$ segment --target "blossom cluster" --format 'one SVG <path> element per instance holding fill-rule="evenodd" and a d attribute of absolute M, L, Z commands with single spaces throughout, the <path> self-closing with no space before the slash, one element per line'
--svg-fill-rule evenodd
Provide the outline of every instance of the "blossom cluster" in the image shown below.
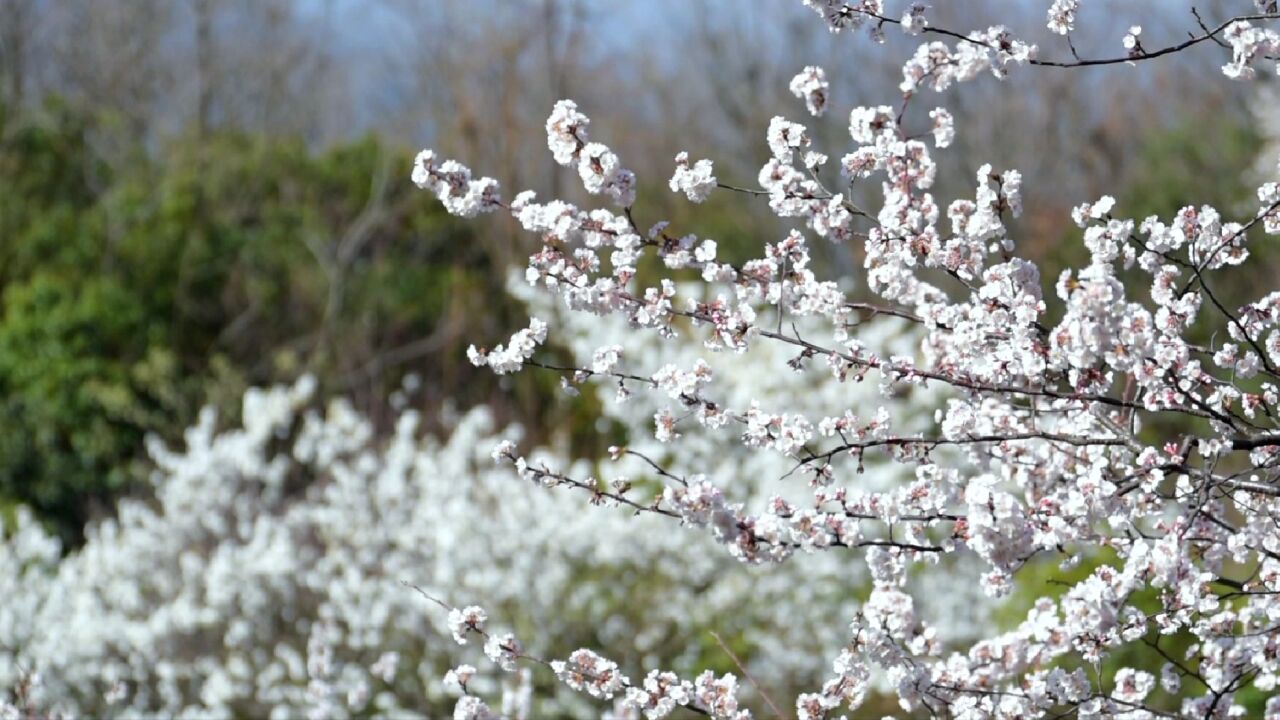
<path fill-rule="evenodd" d="M 473 364 L 479 367 L 489 367 L 497 374 L 507 374 L 519 370 L 533 354 L 538 346 L 546 340 L 547 325 L 536 318 L 532 318 L 528 328 L 515 333 L 506 345 L 500 345 L 491 351 L 478 349 L 472 344 L 468 349 L 468 357 Z"/>
<path fill-rule="evenodd" d="M 690 201 L 697 203 L 704 202 L 716 186 L 716 179 L 713 173 L 712 162 L 705 159 L 699 160 L 691 165 L 686 152 L 681 152 L 675 157 L 676 169 L 668 184 L 673 192 L 683 192 Z"/>
<path fill-rule="evenodd" d="M 546 123 L 549 147 L 557 163 L 566 166 L 576 166 L 585 189 L 592 194 L 606 193 L 618 206 L 629 206 L 635 199 L 635 174 L 622 167 L 618 158 L 607 146 L 597 142 L 590 142 L 587 129 L 590 123 L 590 119 L 578 111 L 576 103 L 569 100 L 561 100 L 556 106 Z"/>
<path fill-rule="evenodd" d="M 467 218 L 496 210 L 501 204 L 497 181 L 489 177 L 473 180 L 470 169 L 450 159 L 441 163 L 435 154 L 428 150 L 418 154 L 414 161 L 412 180 L 420 188 L 429 189 L 437 195 L 451 213 Z"/>
<path fill-rule="evenodd" d="M 798 74 L 791 80 L 789 88 L 793 95 L 804 100 L 809 113 L 815 117 L 820 117 L 825 113 L 828 106 L 829 85 L 823 68 L 816 66 L 807 66 L 802 72 Z"/>
<path fill-rule="evenodd" d="M 1079 0 L 1055 0 L 1048 11 L 1048 26 L 1055 34 L 1066 35 L 1074 29 L 1076 14 L 1079 8 Z"/>

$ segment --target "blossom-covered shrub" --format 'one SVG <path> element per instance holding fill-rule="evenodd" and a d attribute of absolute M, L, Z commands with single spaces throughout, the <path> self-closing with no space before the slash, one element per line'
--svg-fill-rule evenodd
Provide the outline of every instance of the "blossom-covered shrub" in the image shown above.
<path fill-rule="evenodd" d="M 376 437 L 371 424 L 340 399 L 320 408 L 307 378 L 295 386 L 251 391 L 243 400 L 244 427 L 221 429 L 212 410 L 186 432 L 184 448 L 153 447 L 155 501 L 124 500 L 114 520 L 89 528 L 86 545 L 62 560 L 59 545 L 25 512 L 6 528 L 0 561 L 0 687 L 17 689 L 34 674 L 41 678 L 27 699 L 41 713 L 126 716 L 142 712 L 194 716 L 439 716 L 451 710 L 459 672 L 444 682 L 457 647 L 429 604 L 404 582 L 434 596 L 483 600 L 497 625 L 520 632 L 523 651 L 567 655 L 582 644 L 608 644 L 629 672 L 655 661 L 687 673 L 709 666 L 734 671 L 739 660 L 775 689 L 796 687 L 820 678 L 822 656 L 839 651 L 840 640 L 824 630 L 826 617 L 852 612 L 868 576 L 832 554 L 774 567 L 750 569 L 718 551 L 710 537 L 620 509 L 580 512 L 579 499 L 522 480 L 493 462 L 493 447 L 515 448 L 520 429 L 498 430 L 482 407 L 457 418 L 447 441 L 423 437 L 417 412 L 404 411 L 390 440 Z M 776 481 L 792 467 L 787 457 L 740 451 L 725 453 L 719 442 L 690 436 L 685 447 L 715 485 L 759 504 L 781 488 L 802 489 L 805 480 Z M 568 353 L 589 363 L 597 346 L 616 347 L 630 362 L 683 361 L 699 355 L 695 343 L 654 344 L 615 319 L 585 324 L 544 304 L 537 308 L 573 331 L 562 336 Z M 762 345 L 753 363 L 714 362 L 718 381 L 740 394 L 780 403 L 814 385 L 797 373 L 757 375 L 785 357 Z M 666 459 L 652 437 L 637 437 L 621 464 L 637 487 L 657 487 L 660 478 L 645 458 Z M 566 688 L 556 697 L 538 699 L 537 712 L 588 718 L 598 714 Z M 630 425 L 656 412 L 648 397 L 608 406 L 602 423 Z M 875 387 L 819 380 L 824 396 L 841 396 L 853 405 L 875 401 Z M 553 448 L 536 452 L 528 461 L 588 476 L 590 463 L 570 463 Z M 909 344 L 910 330 L 900 323 L 872 322 L 884 341 Z M 492 674 L 479 672 L 466 686 L 473 691 L 495 689 Z M 873 466 L 867 482 L 887 484 L 891 479 Z M 957 596 L 941 596 L 934 608 L 962 602 Z M 507 352 L 521 353 L 526 341 L 516 340 Z"/>
<path fill-rule="evenodd" d="M 575 313 L 624 319 L 635 334 L 700 340 L 706 353 L 757 363 L 751 352 L 768 345 L 790 356 L 770 369 L 814 378 L 815 388 L 776 404 L 726 391 L 703 357 L 654 366 L 608 345 L 574 368 L 544 362 L 541 342 L 557 338 L 557 323 L 535 322 L 496 353 L 472 352 L 473 362 L 499 371 L 561 372 L 566 389 L 593 383 L 616 389 L 619 404 L 643 393 L 659 399 L 657 412 L 632 426 L 666 449 L 662 460 L 644 455 L 663 481 L 660 491 L 627 483 L 623 467 L 599 480 L 541 464 L 505 444 L 496 451 L 519 475 L 587 500 L 702 529 L 730 555 L 750 565 L 792 563 L 812 553 L 840 556 L 870 574 L 874 590 L 849 617 L 830 616 L 830 632 L 845 633 L 825 681 L 794 697 L 794 716 L 808 720 L 861 712 L 877 678 L 891 687 L 903 712 L 934 717 L 1239 717 L 1249 712 L 1280 718 L 1280 485 L 1280 327 L 1280 292 L 1264 288 L 1243 307 L 1224 303 L 1222 289 L 1260 234 L 1280 234 L 1280 183 L 1263 184 L 1256 204 L 1237 220 L 1210 206 L 1189 204 L 1170 217 L 1130 218 L 1115 197 L 1083 198 L 1063 222 L 1075 224 L 1089 255 L 1087 264 L 1049 279 L 1019 253 L 1012 221 L 1022 213 L 1021 174 L 1014 168 L 972 167 L 977 189 L 948 203 L 934 197 L 937 159 L 963 129 L 945 108 L 921 106 L 922 96 L 962 92 L 980 77 L 1154 63 L 1182 51 L 1223 52 L 1225 77 L 1245 81 L 1280 57 L 1275 3 L 1260 1 L 1214 26 L 1195 13 L 1190 35 L 1160 46 L 1135 23 L 1115 28 L 1116 54 L 1084 59 L 1071 41 L 1081 9 L 1078 0 L 1056 0 L 1047 7 L 1047 27 L 1056 36 L 1045 52 L 1013 27 L 958 29 L 934 26 L 923 4 L 864 0 L 802 0 L 836 32 L 866 30 L 875 40 L 898 30 L 923 41 L 902 66 L 901 95 L 848 110 L 851 145 L 836 164 L 802 123 L 777 115 L 763 134 L 771 156 L 757 176 L 758 191 L 678 154 L 670 188 L 699 203 L 715 187 L 766 197 L 772 212 L 798 226 L 785 237 L 763 239 L 759 258 L 738 264 L 721 261 L 715 244 L 662 223 L 641 224 L 635 177 L 604 144 L 583 107 L 562 99 L 546 124 L 548 146 L 560 164 L 578 168 L 588 194 L 606 196 L 615 209 L 591 209 L 522 191 L 507 202 L 495 181 L 484 180 L 485 202 L 467 212 L 505 212 L 542 243 L 529 262 L 525 279 Z M 475 626 L 499 672 L 543 663 L 569 688 L 613 703 L 614 718 L 664 718 L 679 709 L 736 720 L 752 716 L 738 694 L 752 674 L 683 674 L 658 663 L 630 676 L 601 647 L 548 659 L 526 649 L 532 638 L 506 636 Z M 1089 561 L 1085 575 L 1042 597 L 1017 626 L 971 638 L 931 619 L 911 583 L 946 557 L 981 563 L 980 587 L 991 598 L 1006 597 L 1027 567 L 1053 563 L 1067 571 Z M 706 440 L 788 460 L 810 487 L 761 502 L 704 473 L 714 462 L 691 449 Z M 926 386 L 945 404 L 924 428 L 816 388 L 818 378 L 873 382 L 887 398 Z M 810 237 L 860 248 L 872 304 L 853 300 L 847 278 L 826 278 L 810 261 Z M 427 150 L 416 163 L 413 180 L 451 206 L 474 193 L 452 179 L 470 171 Z M 920 327 L 919 340 L 909 351 L 894 351 L 857 322 L 866 314 L 894 315 Z M 790 88 L 815 117 L 838 107 L 821 68 L 808 67 Z M 465 686 L 454 718 L 508 717 Z M 867 486 L 860 473 L 874 457 L 905 468 L 888 487 Z M 1161 670 L 1109 662 L 1138 655 Z M 879 208 L 854 204 L 879 187 Z M 1214 327 L 1207 343 L 1193 330 Z M 451 609 L 452 597 L 427 599 Z"/>

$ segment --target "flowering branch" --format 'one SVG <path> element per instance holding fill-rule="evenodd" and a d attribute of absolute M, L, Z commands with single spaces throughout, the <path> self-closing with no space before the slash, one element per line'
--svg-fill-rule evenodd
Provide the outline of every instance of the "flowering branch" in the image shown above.
<path fill-rule="evenodd" d="M 799 226 L 745 263 L 722 262 L 715 241 L 676 233 L 664 222 L 643 233 L 633 214 L 636 179 L 607 147 L 587 137 L 590 121 L 571 100 L 558 102 L 547 122 L 547 144 L 558 163 L 577 169 L 587 193 L 608 198 L 621 210 L 584 209 L 559 199 L 541 202 L 528 190 L 506 205 L 494 184 L 425 150 L 413 176 L 459 215 L 505 210 L 542 244 L 529 260 L 524 279 L 574 313 L 625 322 L 634 336 L 651 335 L 666 343 L 689 333 L 709 351 L 838 385 L 875 378 L 886 401 L 909 388 L 935 407 L 932 427 L 921 430 L 883 405 L 861 418 L 835 394 L 790 401 L 732 400 L 707 358 L 642 371 L 620 344 L 597 347 L 588 361 L 555 364 L 536 359 L 549 327 L 538 319 L 493 351 L 472 350 L 472 361 L 506 374 L 530 366 L 559 373 L 570 392 L 593 377 L 617 384 L 616 402 L 653 401 L 651 427 L 632 427 L 632 444 L 653 440 L 661 451 L 613 447 L 614 460 L 632 457 L 663 486 L 651 500 L 639 500 L 629 479 L 581 479 L 524 458 L 507 442 L 493 453 L 535 484 L 589 492 L 592 504 L 613 504 L 703 529 L 740 561 L 771 564 L 837 547 L 858 552 L 873 585 L 850 625 L 851 634 L 821 689 L 796 697 L 796 720 L 811 720 L 863 704 L 874 673 L 884 678 L 903 708 L 962 717 L 1157 716 L 1225 717 L 1243 712 L 1235 697 L 1244 687 L 1272 690 L 1280 671 L 1273 630 L 1280 584 L 1280 386 L 1280 290 L 1234 310 L 1210 289 L 1209 274 L 1247 261 L 1252 231 L 1280 234 L 1280 183 L 1258 188 L 1258 211 L 1244 222 L 1230 222 L 1212 207 L 1185 207 L 1168 220 L 1124 218 L 1109 195 L 1077 206 L 1069 215 L 1089 252 L 1088 264 L 1062 272 L 1050 290 L 1036 264 L 1020 257 L 1009 223 L 1022 213 L 1021 173 L 978 167 L 973 193 L 941 207 L 933 194 L 937 152 L 950 146 L 958 130 L 949 110 L 934 108 L 927 131 L 906 130 L 911 100 L 927 87 L 940 92 L 989 72 L 1001 78 L 1018 65 L 1072 68 L 1154 60 L 1210 41 L 1232 51 L 1224 76 L 1248 80 L 1258 62 L 1280 55 L 1280 34 L 1252 23 L 1280 19 L 1271 2 L 1173 45 L 1148 51 L 1136 26 L 1124 33 L 1124 56 L 1082 60 L 1070 38 L 1079 0 L 1054 0 L 1048 12 L 1049 29 L 1066 37 L 1075 60 L 1046 60 L 1002 25 L 967 34 L 932 26 L 921 4 L 892 19 L 881 0 L 804 0 L 835 30 L 866 26 L 877 36 L 888 26 L 956 41 L 923 43 L 902 66 L 901 98 L 848 111 L 851 146 L 833 169 L 804 124 L 775 116 L 764 137 L 771 153 L 753 188 L 716 179 L 712 161 L 678 153 L 668 187 L 696 204 L 720 188 L 767 200 L 770 212 Z M 979 563 L 983 592 L 1001 598 L 1033 562 L 1093 563 L 1085 577 L 1038 601 L 1018 628 L 971 641 L 944 638 L 917 613 L 907 579 L 949 558 Z M 767 501 L 744 493 L 683 456 L 694 437 L 752 456 L 780 458 L 791 466 Z M 811 264 L 808 235 L 863 246 L 867 302 L 849 298 L 846 285 L 820 277 Z M 810 65 L 787 88 L 815 118 L 834 106 L 825 70 Z M 852 482 L 834 460 L 878 449 L 885 457 L 887 487 Z M 911 350 L 874 348 L 865 340 L 890 317 L 910 325 Z M 1152 648 L 1167 663 L 1159 678 L 1140 667 L 1102 668 L 1126 648 Z M 617 667 L 591 654 L 579 665 L 607 671 L 572 681 L 598 698 Z M 1196 644 L 1178 664 L 1164 658 L 1160 635 L 1195 636 Z M 854 206 L 848 191 L 878 179 L 879 209 Z M 1217 323 L 1229 341 L 1191 342 L 1192 327 L 1205 320 Z M 649 284 L 636 271 L 646 258 L 673 273 Z M 1157 684 L 1182 700 L 1176 713 L 1151 698 Z M 808 498 L 789 499 L 791 476 L 803 470 Z M 1124 279 L 1143 273 L 1151 282 L 1136 298 Z M 1201 681 L 1199 696 L 1180 689 L 1182 676 Z M 664 711 L 637 696 L 630 709 Z M 684 684 L 654 679 L 660 694 Z M 704 699 L 695 704 L 714 717 L 721 711 Z M 1153 598 L 1154 613 L 1136 604 L 1138 596 Z"/>

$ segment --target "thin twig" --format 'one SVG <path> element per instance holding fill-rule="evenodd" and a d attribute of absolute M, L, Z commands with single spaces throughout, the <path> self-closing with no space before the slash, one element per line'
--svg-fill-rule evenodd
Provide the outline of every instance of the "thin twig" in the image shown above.
<path fill-rule="evenodd" d="M 790 718 L 781 711 L 768 694 L 757 682 L 747 670 L 740 660 L 715 631 L 709 631 L 709 633 L 715 640 L 720 647 L 731 659 L 742 674 L 751 684 L 774 713 L 776 717 L 782 720 L 790 720 Z"/>

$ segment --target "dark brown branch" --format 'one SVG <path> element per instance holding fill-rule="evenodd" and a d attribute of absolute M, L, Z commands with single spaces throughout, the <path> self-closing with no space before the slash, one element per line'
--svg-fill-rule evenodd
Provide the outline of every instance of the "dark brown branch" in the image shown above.
<path fill-rule="evenodd" d="M 1182 51 L 1208 40 L 1213 40 L 1234 23 L 1242 21 L 1280 19 L 1280 14 L 1251 14 L 1236 16 L 1199 35 L 1195 35 L 1182 42 L 1152 51 L 1140 51 L 1130 55 L 1090 59 L 1077 59 L 1069 61 L 1030 59 L 1029 64 L 1042 67 L 1071 68 L 1102 66 L 1140 62 L 1154 59 Z M 973 39 L 961 33 L 943 28 L 927 26 L 923 29 L 924 33 L 949 37 L 958 40 L 993 49 L 990 43 Z M 894 18 L 855 8 L 849 8 L 854 11 L 876 19 L 883 23 L 900 25 L 901 21 Z"/>

